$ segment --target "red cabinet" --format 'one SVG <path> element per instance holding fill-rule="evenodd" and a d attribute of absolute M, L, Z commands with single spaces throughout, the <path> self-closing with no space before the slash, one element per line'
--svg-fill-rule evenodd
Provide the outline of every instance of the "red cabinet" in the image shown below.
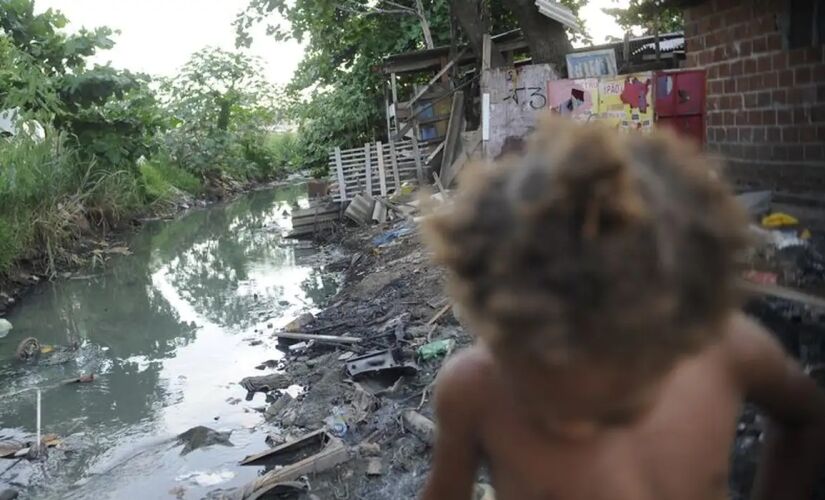
<path fill-rule="evenodd" d="M 680 133 L 704 143 L 704 122 L 706 90 L 705 85 L 706 76 L 703 70 L 691 70 L 691 71 L 663 72 L 656 74 L 655 97 L 655 113 L 658 121 L 663 126 L 672 127 Z"/>
<path fill-rule="evenodd" d="M 695 140 L 700 144 L 704 143 L 704 121 L 702 115 L 695 115 L 691 116 L 680 116 L 660 117 L 657 122 L 657 126 L 667 127 L 673 129 L 679 135 L 691 138 Z"/>

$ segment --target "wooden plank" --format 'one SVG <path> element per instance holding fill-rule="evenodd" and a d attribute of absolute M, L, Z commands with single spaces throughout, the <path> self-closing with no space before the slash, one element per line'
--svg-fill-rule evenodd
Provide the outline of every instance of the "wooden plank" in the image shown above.
<path fill-rule="evenodd" d="M 452 59 L 432 78 L 428 82 L 407 104 L 408 109 L 413 109 L 415 102 L 422 96 L 427 93 L 430 89 L 441 77 L 443 75 L 452 68 L 455 63 L 461 58 L 467 49 L 465 48 L 454 58 Z"/>
<path fill-rule="evenodd" d="M 413 151 L 414 159 L 418 181 L 419 186 L 423 186 L 425 181 L 424 176 L 423 169 L 421 161 L 421 155 L 418 147 L 418 143 L 417 139 L 414 135 L 412 139 L 413 147 Z"/>
<path fill-rule="evenodd" d="M 482 44 L 482 71 L 488 71 L 491 67 L 492 45 L 492 39 L 489 33 L 483 35 Z"/>
<path fill-rule="evenodd" d="M 445 143 L 443 140 L 432 152 L 428 154 L 425 160 L 425 163 L 429 165 L 438 154 L 439 152 L 443 150 Z"/>
<path fill-rule="evenodd" d="M 384 160 L 383 150 L 383 146 L 381 142 L 376 143 L 377 152 L 379 175 L 380 189 L 380 193 L 382 197 L 386 197 L 387 195 L 386 174 Z"/>
<path fill-rule="evenodd" d="M 366 177 L 366 192 L 370 195 L 372 195 L 372 178 L 371 171 L 372 173 L 371 156 L 371 144 L 366 143 L 364 147 L 364 154 L 365 158 L 364 165 L 364 170 Z"/>
<path fill-rule="evenodd" d="M 458 91 L 454 94 L 451 109 L 450 118 L 444 143 L 444 152 L 440 168 L 440 173 L 443 178 L 446 185 L 449 186 L 453 179 L 449 171 L 455 159 L 458 145 L 460 141 L 460 135 L 465 124 L 464 115 L 464 92 Z"/>
<path fill-rule="evenodd" d="M 296 340 L 311 340 L 322 343 L 351 344 L 361 342 L 361 338 L 346 336 L 337 336 L 314 334 L 284 332 L 277 332 L 272 335 L 281 338 Z"/>
<path fill-rule="evenodd" d="M 343 201 L 347 199 L 346 187 L 343 169 L 341 157 L 341 151 L 339 147 L 335 147 L 336 161 L 336 168 L 339 186 L 340 197 Z"/>
<path fill-rule="evenodd" d="M 397 153 L 395 149 L 394 141 L 390 139 L 391 166 L 392 164 L 394 182 L 395 184 L 396 192 L 399 192 L 401 188 L 401 184 L 399 175 L 397 157 Z"/>

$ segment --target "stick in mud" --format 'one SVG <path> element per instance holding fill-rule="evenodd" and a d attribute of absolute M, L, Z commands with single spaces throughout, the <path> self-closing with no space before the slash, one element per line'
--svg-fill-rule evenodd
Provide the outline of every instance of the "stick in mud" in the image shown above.
<path fill-rule="evenodd" d="M 361 342 L 361 338 L 345 336 L 340 336 L 322 335 L 302 333 L 280 332 L 275 332 L 273 336 L 287 339 L 298 340 L 311 340 L 323 343 L 338 343 L 351 344 Z"/>

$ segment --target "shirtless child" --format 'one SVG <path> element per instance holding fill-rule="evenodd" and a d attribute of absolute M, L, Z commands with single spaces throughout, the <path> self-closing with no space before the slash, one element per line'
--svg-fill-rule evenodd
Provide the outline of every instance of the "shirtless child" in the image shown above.
<path fill-rule="evenodd" d="M 423 496 L 424 500 L 470 500 L 479 463 L 488 464 L 497 500 L 700 500 L 727 498 L 728 461 L 738 415 L 745 398 L 759 405 L 772 417 L 754 498 L 790 500 L 809 498 L 825 454 L 825 397 L 766 331 L 739 312 L 737 257 L 746 245 L 746 219 L 730 193 L 692 148 L 668 137 L 620 137 L 613 131 L 548 121 L 533 136 L 523 157 L 466 176 L 452 212 L 435 217 L 426 229 L 437 259 L 450 270 L 452 294 L 480 342 L 455 356 L 438 375 L 435 404 L 439 428 L 432 471 Z"/>

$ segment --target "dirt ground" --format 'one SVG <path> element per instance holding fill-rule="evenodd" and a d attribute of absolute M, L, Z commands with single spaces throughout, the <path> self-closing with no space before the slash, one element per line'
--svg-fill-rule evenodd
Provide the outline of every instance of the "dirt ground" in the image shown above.
<path fill-rule="evenodd" d="M 305 392 L 297 398 L 278 401 L 279 392 L 269 393 L 274 402 L 267 412 L 271 446 L 342 419 L 347 427 L 341 438 L 351 449 L 349 461 L 328 471 L 308 478 L 309 492 L 303 497 L 322 499 L 397 499 L 416 498 L 421 490 L 431 463 L 431 446 L 405 428 L 402 413 L 413 409 L 432 419 L 431 388 L 445 357 L 425 361 L 416 356 L 416 349 L 432 340 L 453 339 L 457 350 L 473 341 L 452 313 L 444 291 L 444 273 L 431 264 L 411 222 L 399 222 L 389 226 L 351 229 L 341 232 L 348 257 L 330 266 L 346 273 L 342 290 L 314 320 L 300 328 L 303 332 L 362 338 L 361 343 L 343 346 L 317 343 L 305 349 L 289 350 L 280 367 L 293 383 L 305 386 Z M 774 330 L 786 346 L 809 368 L 825 366 L 825 317 L 809 308 L 783 300 L 760 298 L 749 303 L 747 311 Z M 764 421 L 755 409 L 747 406 L 741 418 L 732 456 L 731 497 L 737 500 L 746 498 L 754 475 Z M 417 363 L 417 373 L 381 382 L 370 380 L 353 381 L 346 371 L 346 360 L 351 356 L 387 348 L 396 349 L 400 362 Z M 790 270 L 779 280 L 817 288 L 825 283 L 820 253 L 791 251 L 769 257 L 782 269 Z M 379 247 L 373 239 L 392 230 L 402 235 Z M 367 463 L 380 461 L 380 473 L 367 475 Z M 215 492 L 217 498 L 232 492 Z M 447 313 L 436 316 L 446 305 Z"/>

